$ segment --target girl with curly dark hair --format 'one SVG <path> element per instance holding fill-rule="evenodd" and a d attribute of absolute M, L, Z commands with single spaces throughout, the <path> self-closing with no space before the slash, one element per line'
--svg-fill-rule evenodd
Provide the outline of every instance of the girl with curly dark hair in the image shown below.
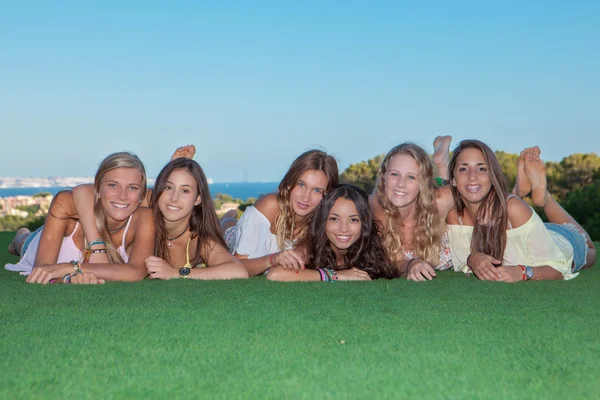
<path fill-rule="evenodd" d="M 356 186 L 344 184 L 335 187 L 324 197 L 317 209 L 311 223 L 308 235 L 297 247 L 298 251 L 304 252 L 307 261 L 305 269 L 296 271 L 277 266 L 270 268 L 266 279 L 282 281 L 323 281 L 346 280 L 368 280 L 382 278 L 391 279 L 399 276 L 399 270 L 389 262 L 370 208 L 367 194 Z"/>

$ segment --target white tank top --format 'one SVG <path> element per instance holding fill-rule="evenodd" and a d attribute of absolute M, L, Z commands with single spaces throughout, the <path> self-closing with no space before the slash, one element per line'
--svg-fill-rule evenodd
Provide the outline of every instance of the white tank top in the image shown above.
<path fill-rule="evenodd" d="M 42 228 L 31 241 L 25 253 L 19 262 L 15 264 L 6 264 L 5 268 L 10 271 L 21 272 L 21 275 L 29 275 L 34 267 L 35 260 L 40 240 L 43 230 Z M 83 261 L 83 253 L 74 243 L 73 237 L 79 226 L 78 220 L 73 231 L 70 235 L 63 238 L 60 249 L 57 261 L 57 264 L 64 263 L 68 263 L 74 260 Z M 126 264 L 129 258 L 125 248 L 125 241 L 130 224 L 132 216 L 129 217 L 124 233 L 121 246 L 117 249 Z"/>

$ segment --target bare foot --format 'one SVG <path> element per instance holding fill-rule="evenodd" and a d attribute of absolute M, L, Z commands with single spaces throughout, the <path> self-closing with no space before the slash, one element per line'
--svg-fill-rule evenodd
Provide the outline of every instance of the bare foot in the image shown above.
<path fill-rule="evenodd" d="M 221 216 L 221 221 L 222 221 L 227 218 L 230 218 L 237 219 L 237 209 L 231 209 L 224 213 L 222 217 Z"/>
<path fill-rule="evenodd" d="M 193 159 L 194 156 L 196 152 L 196 149 L 194 145 L 184 145 L 186 146 L 179 147 L 176 149 L 171 158 L 171 161 L 178 158 L 184 158 Z"/>
<path fill-rule="evenodd" d="M 525 148 L 520 154 L 518 160 L 516 180 L 515 185 L 513 189 L 513 194 L 515 194 L 521 198 L 523 198 L 528 195 L 531 191 L 531 182 L 528 177 L 525 170 L 525 159 L 529 152 L 530 148 Z"/>
<path fill-rule="evenodd" d="M 27 227 L 23 227 L 19 228 L 15 235 L 15 236 L 11 242 L 8 247 L 8 252 L 13 255 L 17 256 L 21 256 L 21 250 L 26 238 L 32 233 Z"/>
<path fill-rule="evenodd" d="M 540 150 L 537 146 L 530 149 L 526 156 L 524 166 L 525 172 L 531 183 L 531 189 L 532 187 L 531 196 L 532 202 L 539 207 L 544 207 L 546 203 L 548 194 L 547 189 L 547 184 L 545 166 L 544 162 L 540 159 Z"/>
<path fill-rule="evenodd" d="M 444 165 L 447 167 L 450 161 L 449 149 L 452 138 L 452 136 L 447 135 L 445 136 L 437 136 L 434 140 L 433 144 L 434 148 L 433 161 L 437 166 Z"/>

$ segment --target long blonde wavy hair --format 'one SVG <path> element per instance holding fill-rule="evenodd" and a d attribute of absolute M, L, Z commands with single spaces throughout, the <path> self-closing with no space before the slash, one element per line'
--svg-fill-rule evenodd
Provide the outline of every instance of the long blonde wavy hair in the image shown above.
<path fill-rule="evenodd" d="M 337 163 L 334 157 L 320 150 L 313 149 L 305 152 L 295 159 L 280 183 L 278 190 L 277 199 L 279 210 L 276 220 L 276 235 L 279 248 L 284 249 L 286 241 L 294 239 L 293 234 L 295 227 L 294 220 L 295 214 L 290 203 L 290 196 L 291 192 L 297 184 L 302 174 L 308 170 L 320 170 L 327 176 L 328 180 L 324 195 L 333 187 L 337 185 L 339 180 L 339 175 Z M 306 234 L 309 228 L 311 218 L 315 210 L 308 215 L 306 226 L 299 233 L 295 239 L 302 239 Z"/>
<path fill-rule="evenodd" d="M 403 251 L 412 250 L 418 258 L 427 262 L 435 268 L 440 262 L 441 238 L 443 234 L 443 228 L 435 202 L 435 197 L 433 175 L 433 164 L 426 152 L 419 146 L 412 143 L 403 143 L 392 148 L 385 157 L 378 172 L 375 192 L 377 199 L 383 207 L 387 219 L 384 223 L 382 234 L 388 250 L 389 257 L 393 260 L 398 260 L 404 257 Z M 385 178 L 391 158 L 398 155 L 407 155 L 414 159 L 419 167 L 419 193 L 415 201 L 416 213 L 416 224 L 411 249 L 405 249 L 404 240 L 402 233 L 403 224 L 400 218 L 400 212 L 397 207 L 392 204 L 385 194 Z"/>
<path fill-rule="evenodd" d="M 147 190 L 146 179 L 146 172 L 143 164 L 139 158 L 135 155 L 127 152 L 118 152 L 110 155 L 103 160 L 100 165 L 95 176 L 94 183 L 94 207 L 93 209 L 97 228 L 101 238 L 105 242 L 108 256 L 109 262 L 114 264 L 119 263 L 125 263 L 118 251 L 116 246 L 113 242 L 107 224 L 106 215 L 102 207 L 99 195 L 103 179 L 106 173 L 112 170 L 122 168 L 132 168 L 136 169 L 140 172 L 142 179 L 142 189 L 140 192 L 140 200 L 144 198 Z"/>

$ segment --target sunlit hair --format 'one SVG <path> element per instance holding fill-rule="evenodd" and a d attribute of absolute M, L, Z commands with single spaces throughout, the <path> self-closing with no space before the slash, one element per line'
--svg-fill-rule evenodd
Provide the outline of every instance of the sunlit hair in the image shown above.
<path fill-rule="evenodd" d="M 383 221 L 383 236 L 390 258 L 395 261 L 402 259 L 405 251 L 413 251 L 416 257 L 426 262 L 435 268 L 440 264 L 441 238 L 443 234 L 443 225 L 440 219 L 435 200 L 433 173 L 433 164 L 426 152 L 419 146 L 412 143 L 403 143 L 392 148 L 387 154 L 383 160 L 377 175 L 376 190 L 375 188 L 376 199 L 382 206 L 386 216 L 386 221 Z M 391 158 L 400 155 L 405 155 L 414 159 L 419 167 L 419 193 L 415 201 L 415 230 L 412 242 L 409 249 L 404 242 L 402 231 L 403 224 L 398 207 L 394 206 L 387 197 L 385 191 L 385 185 L 386 175 Z"/>
<path fill-rule="evenodd" d="M 297 184 L 302 174 L 308 170 L 320 170 L 325 174 L 328 180 L 324 195 L 327 193 L 330 188 L 338 184 L 339 176 L 338 167 L 335 158 L 320 150 L 313 149 L 305 152 L 296 158 L 283 178 L 279 186 L 277 200 L 279 207 L 279 211 L 276 220 L 276 233 L 278 246 L 282 249 L 286 247 L 286 241 L 294 239 L 294 220 L 295 214 L 290 202 L 290 196 L 291 192 Z M 303 238 L 308 229 L 309 221 L 314 213 L 314 209 L 307 217 L 307 224 L 299 233 L 295 238 L 297 240 Z"/>
<path fill-rule="evenodd" d="M 143 164 L 137 156 L 128 152 L 118 152 L 110 155 L 101 162 L 94 179 L 94 213 L 97 229 L 102 239 L 106 244 L 108 258 L 110 263 L 123 263 L 124 261 L 117 249 L 117 246 L 113 243 L 106 219 L 106 215 L 102 206 L 99 195 L 103 184 L 103 177 L 110 171 L 123 168 L 132 168 L 140 171 L 141 181 L 140 200 L 144 198 L 147 189 L 146 182 L 146 172 Z"/>
<path fill-rule="evenodd" d="M 495 155 L 488 145 L 478 140 L 462 140 L 455 149 L 449 165 L 450 179 L 454 181 L 458 167 L 457 162 L 459 156 L 466 149 L 476 149 L 481 151 L 488 169 L 491 183 L 491 189 L 483 198 L 477 213 L 473 218 L 475 222 L 471 243 L 471 251 L 484 253 L 502 261 L 507 239 L 506 230 L 508 225 L 507 192 L 507 182 Z M 466 207 L 463 199 L 454 184 L 451 187 L 457 213 L 461 217 L 465 215 Z"/>
<path fill-rule="evenodd" d="M 307 267 L 312 269 L 325 268 L 331 268 L 336 270 L 356 268 L 366 271 L 372 279 L 382 278 L 391 279 L 399 276 L 399 271 L 389 261 L 370 208 L 367 194 L 358 187 L 347 184 L 342 184 L 331 189 L 318 206 L 310 225 L 310 231 L 301 245 L 307 249 L 308 254 Z M 326 227 L 330 212 L 336 201 L 341 198 L 347 199 L 353 202 L 357 210 L 361 225 L 361 231 L 359 239 L 349 247 L 344 257 L 344 263 L 342 267 L 338 267 L 335 253 L 327 236 Z"/>
<path fill-rule="evenodd" d="M 156 256 L 170 262 L 170 256 L 167 243 L 167 232 L 164 217 L 158 206 L 158 201 L 165 189 L 171 173 L 177 170 L 183 170 L 189 172 L 194 178 L 196 182 L 196 195 L 200 196 L 201 202 L 193 208 L 189 218 L 190 230 L 192 234 L 192 238 L 198 240 L 196 256 L 190 261 L 194 266 L 202 263 L 201 254 L 209 255 L 217 243 L 226 249 L 227 247 L 221 233 L 219 221 L 210 194 L 207 179 L 201 167 L 196 161 L 185 158 L 178 158 L 169 162 L 160 172 L 156 180 L 150 203 L 153 210 L 156 228 L 155 251 Z"/>

